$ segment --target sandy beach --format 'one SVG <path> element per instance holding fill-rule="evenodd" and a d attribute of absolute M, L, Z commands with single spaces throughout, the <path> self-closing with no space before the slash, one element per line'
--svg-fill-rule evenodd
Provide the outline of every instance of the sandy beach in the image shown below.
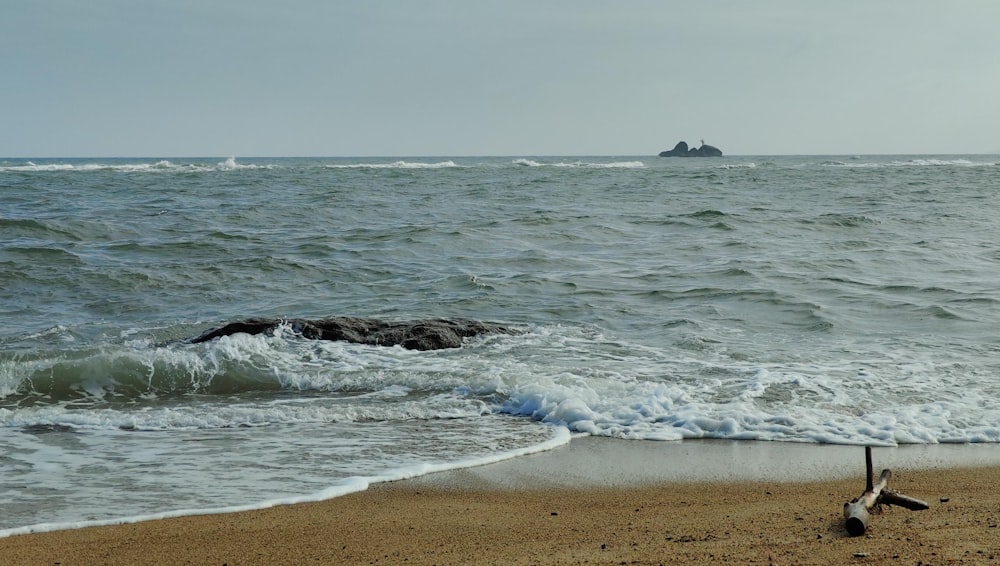
<path fill-rule="evenodd" d="M 844 528 L 842 505 L 864 491 L 864 450 L 858 447 L 742 442 L 631 442 L 579 437 L 566 446 L 549 452 L 484 466 L 373 486 L 366 491 L 318 503 L 282 506 L 241 513 L 195 516 L 0 538 L 0 555 L 4 564 L 48 565 L 105 564 L 720 564 L 986 564 L 1000 561 L 1000 446 L 940 445 L 874 449 L 875 469 L 892 468 L 891 488 L 928 502 L 931 509 L 917 512 L 892 507 L 874 517 L 866 535 L 850 538 Z"/>

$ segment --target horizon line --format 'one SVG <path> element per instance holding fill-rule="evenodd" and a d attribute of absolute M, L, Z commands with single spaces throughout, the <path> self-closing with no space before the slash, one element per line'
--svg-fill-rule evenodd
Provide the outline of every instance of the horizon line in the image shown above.
<path fill-rule="evenodd" d="M 269 159 L 365 159 L 387 158 L 394 159 L 419 158 L 506 158 L 529 157 L 650 157 L 661 158 L 657 153 L 644 154 L 605 154 L 595 153 L 561 154 L 524 153 L 508 154 L 363 154 L 323 155 L 319 154 L 307 155 L 279 154 L 268 155 L 264 154 L 246 155 L 228 153 L 226 154 L 179 155 L 109 155 L 22 155 L 0 156 L 0 160 L 63 159 L 250 159 L 260 158 Z M 989 156 L 1000 155 L 999 150 L 992 152 L 946 152 L 938 153 L 930 152 L 908 153 L 889 152 L 869 153 L 848 152 L 844 153 L 751 153 L 725 154 L 720 158 L 735 157 L 825 157 L 864 156 L 878 157 L 895 156 Z"/>

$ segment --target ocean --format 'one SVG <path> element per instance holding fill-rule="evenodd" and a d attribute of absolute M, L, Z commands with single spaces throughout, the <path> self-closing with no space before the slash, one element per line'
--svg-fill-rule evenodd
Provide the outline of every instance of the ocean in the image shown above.
<path fill-rule="evenodd" d="M 703 438 L 862 445 L 1000 443 L 1000 156 L 896 156 L 571 157 L 0 159 L 0 535 L 330 498 L 384 481 L 518 457 L 565 444 L 575 435 L 605 436 L 625 442 Z M 356 316 L 393 320 L 457 316 L 506 325 L 515 332 L 468 338 L 460 349 L 421 351 L 305 339 L 285 324 L 269 335 L 236 334 L 198 345 L 185 341 L 209 329 L 247 317 L 318 318 Z"/>

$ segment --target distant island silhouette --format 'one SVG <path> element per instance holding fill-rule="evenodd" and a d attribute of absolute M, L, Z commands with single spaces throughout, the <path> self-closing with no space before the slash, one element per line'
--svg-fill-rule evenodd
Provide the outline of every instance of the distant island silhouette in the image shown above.
<path fill-rule="evenodd" d="M 685 141 L 678 142 L 672 150 L 663 151 L 658 154 L 661 157 L 721 157 L 723 154 L 721 150 L 716 147 L 710 145 L 706 145 L 702 139 L 701 146 L 697 148 L 689 147 Z"/>

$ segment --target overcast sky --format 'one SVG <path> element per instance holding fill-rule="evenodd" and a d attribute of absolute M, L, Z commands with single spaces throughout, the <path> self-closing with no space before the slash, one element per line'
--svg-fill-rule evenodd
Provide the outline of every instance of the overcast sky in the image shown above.
<path fill-rule="evenodd" d="M 993 0 L 789 1 L 387 0 L 0 0 L 0 156 L 315 156 L 646 155 L 670 148 L 681 139 L 695 145 L 702 139 L 732 154 L 1000 153 L 1000 2 Z"/>

